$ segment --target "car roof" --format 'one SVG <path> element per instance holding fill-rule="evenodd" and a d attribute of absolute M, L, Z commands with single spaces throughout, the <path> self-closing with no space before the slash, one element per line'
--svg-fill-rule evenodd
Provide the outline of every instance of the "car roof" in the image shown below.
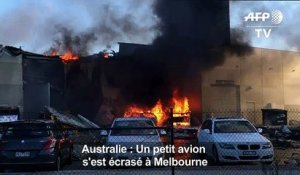
<path fill-rule="evenodd" d="M 138 121 L 136 120 L 145 121 L 153 121 L 153 119 L 145 117 L 119 117 L 121 118 L 116 118 L 115 121 Z"/>
<path fill-rule="evenodd" d="M 213 121 L 248 121 L 248 120 L 244 118 L 230 117 L 212 117 L 214 118 L 209 118 Z"/>

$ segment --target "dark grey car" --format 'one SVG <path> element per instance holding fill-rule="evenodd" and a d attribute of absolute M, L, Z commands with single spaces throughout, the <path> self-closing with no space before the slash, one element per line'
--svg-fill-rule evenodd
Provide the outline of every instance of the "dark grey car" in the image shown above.
<path fill-rule="evenodd" d="M 45 165 L 49 167 L 54 170 L 60 170 L 62 164 L 67 162 L 71 162 L 72 158 L 72 153 L 73 147 L 72 142 L 62 131 L 58 129 L 57 125 L 52 122 L 44 121 L 18 121 L 7 124 L 6 128 L 0 141 L 0 165 L 2 170 L 5 169 L 14 168 L 15 165 L 36 165 L 29 167 L 33 170 L 37 169 Z"/>

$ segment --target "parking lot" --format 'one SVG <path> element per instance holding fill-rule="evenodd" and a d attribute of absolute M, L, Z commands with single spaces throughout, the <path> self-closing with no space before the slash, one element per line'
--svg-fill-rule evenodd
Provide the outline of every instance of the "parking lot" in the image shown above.
<path fill-rule="evenodd" d="M 150 174 L 159 174 L 172 173 L 172 167 L 173 166 L 160 167 L 154 166 L 130 167 L 128 166 L 118 167 L 83 165 L 84 160 L 91 159 L 99 160 L 105 157 L 108 161 L 110 158 L 125 159 L 137 159 L 131 156 L 137 155 L 141 159 L 147 158 L 154 159 L 150 156 L 145 154 L 136 154 L 136 150 L 129 147 L 135 144 L 142 144 L 150 146 L 161 145 L 162 146 L 174 144 L 175 148 L 199 146 L 199 140 L 201 132 L 207 132 L 211 136 L 218 133 L 212 133 L 213 130 L 205 131 L 205 121 L 200 131 L 198 128 L 188 128 L 156 127 L 152 119 L 142 118 L 118 118 L 110 128 L 65 129 L 45 128 L 45 126 L 53 127 L 55 123 L 48 121 L 31 121 L 28 123 L 21 121 L 10 124 L 3 138 L 2 144 L 8 146 L 1 156 L 12 155 L 13 163 L 21 161 L 19 164 L 30 163 L 29 156 L 26 154 L 35 156 L 40 148 L 48 160 L 57 160 L 56 150 L 59 153 L 65 152 L 65 158 L 67 161 L 60 164 L 60 173 L 84 173 L 82 172 L 91 173 L 100 172 L 104 174 L 110 172 L 115 174 L 122 173 L 137 173 L 146 172 Z M 237 136 L 237 134 L 242 134 L 246 136 L 250 134 L 260 138 L 267 138 L 274 144 L 274 160 L 272 164 L 268 165 L 262 164 L 261 159 L 259 153 L 256 154 L 260 157 L 246 162 L 238 161 L 234 163 L 215 162 L 216 155 L 212 157 L 205 154 L 177 153 L 164 154 L 165 158 L 173 157 L 177 160 L 208 159 L 208 166 L 192 167 L 186 166 L 173 168 L 177 175 L 187 171 L 191 173 L 202 172 L 210 174 L 237 171 L 257 174 L 261 173 L 279 171 L 285 174 L 284 168 L 289 171 L 298 170 L 300 163 L 300 142 L 290 137 L 284 137 L 290 139 L 284 139 L 281 134 L 274 136 L 266 131 L 259 133 L 259 130 L 250 125 L 252 130 L 243 133 L 241 129 L 240 133 L 233 132 L 225 133 L 220 133 L 223 135 Z M 82 153 L 84 145 L 92 146 L 105 146 L 109 145 L 114 146 L 119 144 L 130 148 L 124 157 L 117 154 L 97 153 Z M 52 169 L 34 163 L 34 168 L 31 166 L 13 166 L 5 169 L 4 173 L 11 173 L 15 172 L 20 173 L 33 173 L 53 171 L 53 166 Z M 255 142 L 260 145 L 258 149 L 249 147 L 254 144 L 255 137 L 241 143 L 249 146 L 247 151 L 258 151 L 262 150 L 263 143 Z M 234 125 L 230 126 L 234 128 L 237 126 L 236 122 L 248 122 L 244 119 L 221 119 L 214 119 L 220 121 L 233 122 Z M 233 150 L 237 152 L 246 150 L 238 147 L 238 144 L 232 149 L 232 145 L 226 150 Z M 38 148 L 33 147 L 43 142 L 46 142 Z M 72 156 L 72 163 L 68 162 L 70 153 Z M 12 138 L 14 142 L 5 141 Z M 227 144 L 235 144 L 234 142 L 227 142 Z M 22 138 L 19 143 L 15 141 Z M 28 152 L 24 150 L 31 148 Z M 15 152 L 20 154 L 10 154 Z M 63 157 L 61 153 L 59 157 Z M 38 149 L 32 151 L 31 149 Z"/>
<path fill-rule="evenodd" d="M 300 169 L 299 170 L 300 157 L 298 153 L 300 153 L 300 148 L 285 148 L 275 147 L 275 160 L 273 164 L 265 166 L 259 163 L 250 163 L 220 164 L 216 165 L 211 163 L 206 167 L 176 167 L 175 170 L 176 174 L 183 174 L 188 172 L 191 174 L 196 174 L 200 173 L 207 174 L 231 174 L 236 171 L 240 174 L 266 174 L 267 172 L 272 173 L 276 172 L 280 174 L 295 174 L 299 173 Z M 74 156 L 72 164 L 67 164 L 63 166 L 61 172 L 51 172 L 47 169 L 41 168 L 36 171 L 32 171 L 32 169 L 10 169 L 5 171 L 5 173 L 21 173 L 38 174 L 42 172 L 44 174 L 86 174 L 119 174 L 141 174 L 145 173 L 150 174 L 172 174 L 171 167 L 150 167 L 128 168 L 124 167 L 120 168 L 115 168 L 111 169 L 106 167 L 94 167 L 90 166 L 86 167 L 82 166 L 82 161 L 75 157 Z M 196 139 L 184 139 L 175 139 L 175 146 L 181 145 L 182 146 L 194 145 L 197 144 Z M 175 159 L 189 159 L 193 158 L 198 157 L 198 155 L 186 154 L 175 154 Z"/>
<path fill-rule="evenodd" d="M 273 166 L 251 165 L 239 164 L 234 165 L 211 166 L 205 167 L 189 167 L 175 168 L 175 174 L 185 174 L 187 173 L 192 175 L 201 174 L 213 175 L 217 174 L 228 175 L 236 174 L 245 175 L 264 175 L 269 174 L 292 175 L 298 175 L 300 171 L 300 167 L 290 166 L 281 166 L 279 167 Z M 69 175 L 80 174 L 108 174 L 119 175 L 123 174 L 127 175 L 136 174 L 144 174 L 163 175 L 172 174 L 171 167 L 153 168 L 122 168 L 118 169 L 96 168 L 82 168 L 80 161 L 75 161 L 72 165 L 68 165 L 64 167 L 62 171 L 58 172 L 54 171 L 49 171 L 43 170 L 35 172 L 29 171 L 20 171 L 24 174 L 44 174 L 48 175 L 57 174 L 65 174 Z M 3 173 L 8 174 L 9 172 Z"/>

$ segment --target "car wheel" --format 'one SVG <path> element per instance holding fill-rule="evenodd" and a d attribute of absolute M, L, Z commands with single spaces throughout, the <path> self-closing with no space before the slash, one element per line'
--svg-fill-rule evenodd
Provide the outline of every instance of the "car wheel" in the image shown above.
<path fill-rule="evenodd" d="M 219 163 L 219 157 L 217 148 L 214 146 L 213 147 L 212 151 L 213 157 L 212 156 L 213 160 L 213 163 L 216 165 L 220 164 Z"/>
<path fill-rule="evenodd" d="M 55 161 L 54 171 L 60 171 L 61 169 L 61 156 L 59 155 L 57 155 L 56 162 Z"/>

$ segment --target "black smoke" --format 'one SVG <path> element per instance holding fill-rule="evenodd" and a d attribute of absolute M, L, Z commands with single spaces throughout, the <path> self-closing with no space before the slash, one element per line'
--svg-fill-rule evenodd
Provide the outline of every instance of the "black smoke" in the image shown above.
<path fill-rule="evenodd" d="M 75 55 L 88 55 L 88 51 L 91 46 L 91 44 L 97 40 L 96 34 L 93 32 L 83 32 L 78 34 L 76 33 L 71 29 L 65 27 L 61 25 L 57 25 L 56 28 L 56 33 L 58 34 L 57 38 L 54 39 L 51 48 L 47 51 L 44 53 L 47 55 L 51 55 L 51 53 L 55 53 L 60 54 L 64 53 L 68 50 L 73 51 L 71 52 Z"/>
<path fill-rule="evenodd" d="M 154 12 L 160 20 L 157 26 L 161 34 L 147 47 L 142 47 L 138 49 L 131 55 L 125 56 L 119 59 L 115 68 L 106 74 L 111 75 L 110 80 L 113 84 L 121 89 L 120 93 L 126 104 L 136 104 L 150 107 L 154 105 L 160 98 L 165 105 L 169 104 L 169 100 L 174 90 L 178 90 L 179 95 L 185 95 L 196 100 L 200 101 L 201 97 L 201 72 L 208 70 L 224 62 L 226 53 L 241 55 L 248 54 L 251 50 L 244 35 L 241 31 L 235 30 L 230 31 L 229 12 L 229 1 L 207 0 L 157 0 L 153 6 Z"/>
<path fill-rule="evenodd" d="M 136 14 L 132 11 L 141 7 L 141 1 L 137 0 L 122 0 L 118 3 L 123 4 L 127 3 L 127 11 L 123 14 L 114 7 L 114 3 L 110 1 L 105 1 L 105 3 L 98 2 L 93 0 L 93 1 L 88 3 L 85 1 L 76 1 L 78 4 L 84 6 L 80 9 L 84 12 L 88 13 L 90 17 L 88 19 L 93 21 L 91 26 L 80 32 L 76 31 L 77 28 L 71 28 L 68 22 L 63 23 L 58 20 L 54 22 L 52 34 L 54 34 L 51 48 L 44 53 L 47 55 L 55 51 L 62 55 L 67 50 L 71 50 L 75 55 L 84 56 L 91 54 L 91 50 L 96 48 L 100 50 L 104 49 L 105 46 L 116 45 L 117 42 L 138 41 L 149 42 L 149 39 L 156 30 L 154 27 L 154 18 L 150 13 L 148 16 L 146 21 L 139 21 L 139 17 L 133 16 Z M 79 26 L 78 28 L 82 29 L 83 27 Z M 146 2 L 150 5 L 152 3 Z"/>

